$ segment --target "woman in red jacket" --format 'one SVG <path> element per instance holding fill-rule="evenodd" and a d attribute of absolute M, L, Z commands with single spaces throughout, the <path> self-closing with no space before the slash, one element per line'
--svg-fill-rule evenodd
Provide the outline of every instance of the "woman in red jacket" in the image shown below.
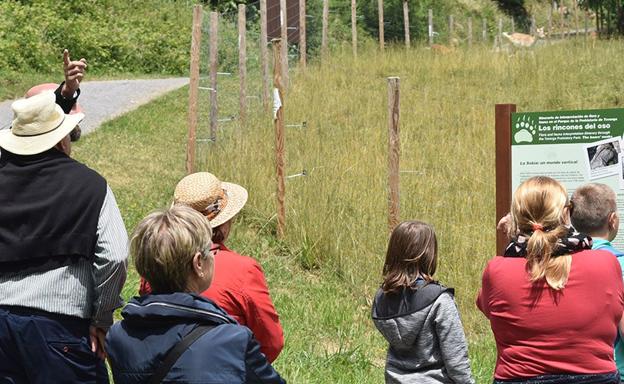
<path fill-rule="evenodd" d="M 483 274 L 482 285 L 476 304 L 490 321 L 497 345 L 497 359 L 493 383 L 620 383 L 613 355 L 613 346 L 624 307 L 624 291 L 619 263 L 610 252 L 591 249 L 591 238 L 576 232 L 570 226 L 567 192 L 561 184 L 549 177 L 535 177 L 527 180 L 515 192 L 511 208 L 511 241 L 504 254 L 490 260 Z"/>
<path fill-rule="evenodd" d="M 241 324 L 246 326 L 251 330 L 261 346 L 261 350 L 271 363 L 276 359 L 284 346 L 284 337 L 278 315 L 272 302 L 262 268 L 253 258 L 241 255 L 227 248 L 225 244 L 230 232 L 232 220 L 245 204 L 248 196 L 247 191 L 237 184 L 222 182 L 212 174 L 205 172 L 200 172 L 186 176 L 177 184 L 174 194 L 174 203 L 190 206 L 204 215 L 210 222 L 213 232 L 212 241 L 218 249 L 214 259 L 214 277 L 210 288 L 201 294 L 211 299 Z M 142 279 L 140 294 L 149 293 L 149 287 Z"/>

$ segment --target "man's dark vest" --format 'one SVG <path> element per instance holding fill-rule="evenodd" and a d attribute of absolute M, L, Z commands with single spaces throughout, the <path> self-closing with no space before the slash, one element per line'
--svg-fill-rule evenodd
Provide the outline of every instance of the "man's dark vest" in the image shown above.
<path fill-rule="evenodd" d="M 97 240 L 97 229 L 100 213 L 106 194 L 106 181 L 99 174 L 54 148 L 43 153 L 31 156 L 20 156 L 2 150 L 0 158 L 0 273 L 25 272 L 30 273 L 44 271 L 72 264 L 81 258 L 93 259 Z"/>

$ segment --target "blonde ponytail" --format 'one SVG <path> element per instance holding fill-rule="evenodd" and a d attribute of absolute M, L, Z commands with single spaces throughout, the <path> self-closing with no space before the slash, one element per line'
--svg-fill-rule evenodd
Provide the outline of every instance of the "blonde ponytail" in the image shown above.
<path fill-rule="evenodd" d="M 560 290 L 564 288 L 569 275 L 571 263 L 571 256 L 567 255 L 552 257 L 556 248 L 558 239 L 567 233 L 567 228 L 564 226 L 560 226 L 555 229 L 547 232 L 540 230 L 534 231 L 529 238 L 527 245 L 527 268 L 529 272 L 531 282 L 535 282 L 544 278 L 548 285 L 555 290 Z"/>
<path fill-rule="evenodd" d="M 565 236 L 568 230 L 566 226 L 568 220 L 566 216 L 567 193 L 564 187 L 554 179 L 540 176 L 531 178 L 522 183 L 514 195 L 511 208 L 512 224 L 512 231 L 517 235 L 521 234 L 528 237 L 527 248 L 527 269 L 530 281 L 535 282 L 544 279 L 553 290 L 560 290 L 564 288 L 567 282 L 571 266 L 571 255 L 566 255 L 553 257 L 559 238 Z"/>

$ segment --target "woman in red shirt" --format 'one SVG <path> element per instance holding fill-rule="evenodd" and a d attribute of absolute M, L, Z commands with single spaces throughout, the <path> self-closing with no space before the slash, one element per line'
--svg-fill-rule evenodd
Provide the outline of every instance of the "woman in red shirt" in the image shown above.
<path fill-rule="evenodd" d="M 242 325 L 246 326 L 253 332 L 269 362 L 273 362 L 279 355 L 284 345 L 283 331 L 276 311 L 270 296 L 264 273 L 259 263 L 250 257 L 241 255 L 227 248 L 224 244 L 230 233 L 232 220 L 245 204 L 248 196 L 247 191 L 237 184 L 222 182 L 212 174 L 205 172 L 200 172 L 186 176 L 177 184 L 174 194 L 174 204 L 188 205 L 203 214 L 210 222 L 213 233 L 212 238 L 216 252 L 214 259 L 214 275 L 211 286 L 201 295 L 211 299 Z M 150 289 L 146 282 L 141 280 L 140 294 L 148 293 Z"/>
<path fill-rule="evenodd" d="M 613 255 L 605 251 L 591 250 L 591 238 L 573 231 L 570 226 L 567 193 L 561 184 L 549 177 L 536 177 L 526 180 L 516 191 L 511 206 L 511 241 L 504 254 L 489 261 L 482 278 L 482 286 L 477 299 L 477 305 L 490 321 L 497 345 L 497 358 L 494 383 L 619 383 L 619 376 L 614 362 L 613 347 L 624 308 L 624 291 L 619 264 Z"/>

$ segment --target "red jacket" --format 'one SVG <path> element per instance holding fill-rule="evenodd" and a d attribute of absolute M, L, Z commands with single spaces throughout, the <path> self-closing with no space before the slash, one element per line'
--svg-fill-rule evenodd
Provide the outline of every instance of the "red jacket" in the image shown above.
<path fill-rule="evenodd" d="M 271 363 L 276 359 L 284 346 L 284 338 L 278 315 L 272 302 L 262 268 L 253 258 L 240 255 L 221 244 L 215 257 L 214 276 L 210 288 L 201 294 L 212 300 L 240 323 L 246 326 L 251 330 L 261 346 L 261 350 Z M 142 295 L 151 291 L 148 283 L 141 279 L 140 295 Z"/>
<path fill-rule="evenodd" d="M 519 257 L 496 257 L 489 262 L 483 274 L 482 285 L 476 304 L 490 321 L 496 341 L 498 353 L 494 377 L 498 379 L 510 379 L 560 373 L 593 374 L 615 372 L 613 345 L 617 334 L 617 326 L 624 309 L 624 291 L 620 266 L 614 255 L 606 251 L 586 250 L 572 255 L 572 262 L 569 277 L 564 289 L 558 292 L 553 290 L 543 281 L 530 283 L 526 267 L 526 259 Z"/>

